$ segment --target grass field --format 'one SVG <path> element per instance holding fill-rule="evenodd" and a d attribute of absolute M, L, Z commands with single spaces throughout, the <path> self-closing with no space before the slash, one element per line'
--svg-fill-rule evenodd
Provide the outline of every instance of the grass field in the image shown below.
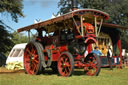
<path fill-rule="evenodd" d="M 39 75 L 30 75 L 23 73 L 25 72 L 20 71 L 16 72 L 6 71 L 6 69 L 4 68 L 0 68 L 0 85 L 128 85 L 128 68 L 119 69 L 115 68 L 112 71 L 107 68 L 102 68 L 102 69 L 99 76 L 95 77 L 97 76 L 88 76 L 84 75 L 84 73 L 83 72 L 75 71 L 75 73 L 70 77 L 65 77 L 59 76 L 56 74 L 54 74 L 50 73 L 50 72 Z"/>

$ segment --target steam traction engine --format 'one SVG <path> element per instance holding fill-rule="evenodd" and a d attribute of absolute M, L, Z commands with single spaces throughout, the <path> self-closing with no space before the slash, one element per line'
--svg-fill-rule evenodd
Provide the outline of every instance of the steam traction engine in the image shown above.
<path fill-rule="evenodd" d="M 31 74 L 38 74 L 45 68 L 50 67 L 54 70 L 52 71 L 58 71 L 61 76 L 71 76 L 74 70 L 74 68 L 83 68 L 85 71 L 86 75 L 90 75 L 91 76 L 96 75 L 97 77 L 100 71 L 100 66 L 101 64 L 99 56 L 98 56 L 95 54 L 91 53 L 92 49 L 92 44 L 95 44 L 96 46 L 96 41 L 98 34 L 100 31 L 103 20 L 107 20 L 109 16 L 108 15 L 108 14 L 98 10 L 92 9 L 80 9 L 68 13 L 58 17 L 48 20 L 35 24 L 22 28 L 18 29 L 18 32 L 27 31 L 29 32 L 32 28 L 33 29 L 37 30 L 38 34 L 38 35 L 35 40 L 28 43 L 25 49 L 24 56 L 24 66 L 26 73 Z"/>

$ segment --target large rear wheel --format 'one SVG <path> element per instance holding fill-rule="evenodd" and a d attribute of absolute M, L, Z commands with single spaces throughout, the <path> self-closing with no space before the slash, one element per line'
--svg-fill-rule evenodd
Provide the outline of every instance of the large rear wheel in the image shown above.
<path fill-rule="evenodd" d="M 100 71 L 101 67 L 100 57 L 95 54 L 92 53 L 90 54 L 85 58 L 85 62 L 87 65 L 88 66 L 84 68 L 86 75 L 92 76 L 96 75 L 94 76 L 98 76 Z"/>
<path fill-rule="evenodd" d="M 25 49 L 24 54 L 24 64 L 25 72 L 29 74 L 40 74 L 38 73 L 42 72 L 41 57 L 42 57 L 41 53 L 42 55 L 42 49 L 40 49 L 40 43 L 36 42 L 32 42 L 28 43 Z"/>
<path fill-rule="evenodd" d="M 70 55 L 72 54 L 68 52 L 65 52 L 61 53 L 61 54 L 58 61 L 58 71 L 61 76 L 65 76 L 66 77 L 71 76 L 74 70 L 74 60 L 72 55 Z"/>

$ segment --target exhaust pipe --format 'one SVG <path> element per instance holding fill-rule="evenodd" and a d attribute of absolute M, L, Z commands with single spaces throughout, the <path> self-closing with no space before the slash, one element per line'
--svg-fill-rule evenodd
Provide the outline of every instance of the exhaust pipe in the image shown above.
<path fill-rule="evenodd" d="M 72 11 L 79 9 L 78 8 L 77 0 L 72 0 Z"/>

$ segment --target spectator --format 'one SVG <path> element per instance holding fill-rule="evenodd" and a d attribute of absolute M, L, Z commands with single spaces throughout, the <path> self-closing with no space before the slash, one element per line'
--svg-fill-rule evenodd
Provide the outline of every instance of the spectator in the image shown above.
<path fill-rule="evenodd" d="M 107 57 L 110 68 L 110 70 L 113 70 L 112 63 L 112 51 L 109 45 L 108 48 Z"/>
<path fill-rule="evenodd" d="M 103 55 L 102 54 L 99 50 L 100 49 L 96 46 L 92 52 L 90 53 L 94 53 L 98 55 L 99 56 Z"/>

